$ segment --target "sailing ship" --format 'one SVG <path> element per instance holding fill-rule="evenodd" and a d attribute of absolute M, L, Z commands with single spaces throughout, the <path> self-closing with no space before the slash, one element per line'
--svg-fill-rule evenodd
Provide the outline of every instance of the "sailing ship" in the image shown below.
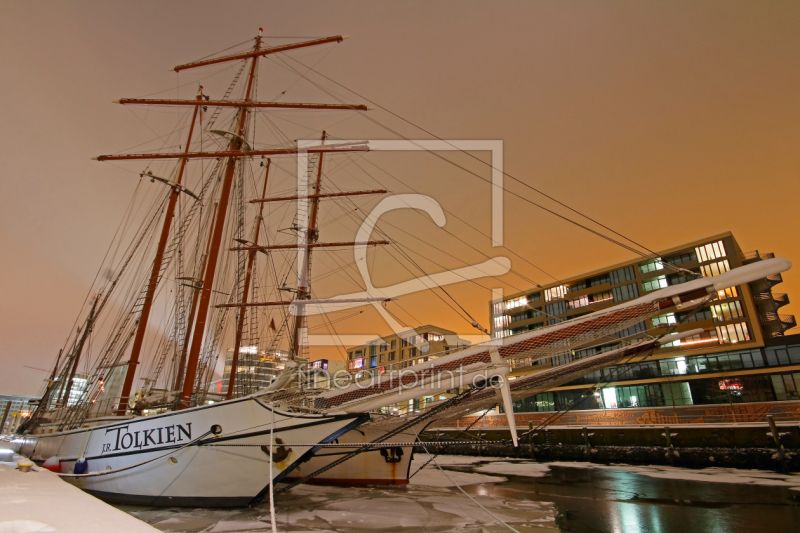
<path fill-rule="evenodd" d="M 323 185 L 323 163 L 335 156 L 369 152 L 368 142 L 335 139 L 323 130 L 317 143 L 265 144 L 255 129 L 262 110 L 330 110 L 343 113 L 366 113 L 367 105 L 348 103 L 295 103 L 256 100 L 260 59 L 343 40 L 343 35 L 267 47 L 260 31 L 248 49 L 176 66 L 175 72 L 216 65 L 234 68 L 236 74 L 221 99 L 211 99 L 200 86 L 195 99 L 126 98 L 120 105 L 176 108 L 190 111 L 176 150 L 98 156 L 99 161 L 143 161 L 173 165 L 145 169 L 139 176 L 167 189 L 138 195 L 139 219 L 128 213 L 118 242 L 129 233 L 126 244 L 114 244 L 110 273 L 87 303 L 87 317 L 60 352 L 36 411 L 22 427 L 22 452 L 77 486 L 107 501 L 145 505 L 238 506 L 259 502 L 276 482 L 319 482 L 349 485 L 407 483 L 414 442 L 428 424 L 503 405 L 516 444 L 513 400 L 538 393 L 593 370 L 693 333 L 623 339 L 621 347 L 515 381 L 507 380 L 513 360 L 533 361 L 598 341 L 672 307 L 682 309 L 703 304 L 727 288 L 789 269 L 787 259 L 770 259 L 710 278 L 695 280 L 565 322 L 444 354 L 430 354 L 425 363 L 324 389 L 308 387 L 301 377 L 308 353 L 308 311 L 330 305 L 371 305 L 389 300 L 378 292 L 361 297 L 318 298 L 310 285 L 313 251 L 387 245 L 389 240 L 320 241 L 321 201 L 384 194 L 386 189 L 344 191 Z M 267 195 L 281 157 L 295 157 L 306 170 L 292 193 Z M 238 368 L 263 352 L 282 373 L 266 388 L 239 375 Z M 270 232 L 264 207 L 280 202 L 298 205 L 290 226 Z M 233 347 L 228 377 L 210 392 L 221 344 L 232 331 Z M 386 408 L 422 396 L 440 397 L 420 411 L 394 412 Z M 151 317 L 158 301 L 166 304 L 161 329 L 154 332 Z M 275 255 L 287 251 L 297 256 L 281 268 Z M 101 330 L 106 334 L 98 352 L 88 353 Z M 285 284 L 291 272 L 298 276 L 294 288 Z M 279 234 L 290 236 L 295 242 L 280 242 Z M 80 367 L 84 383 L 76 390 Z M 458 394 L 440 396 L 444 391 L 456 389 Z M 279 357 L 281 343 L 289 348 Z"/>

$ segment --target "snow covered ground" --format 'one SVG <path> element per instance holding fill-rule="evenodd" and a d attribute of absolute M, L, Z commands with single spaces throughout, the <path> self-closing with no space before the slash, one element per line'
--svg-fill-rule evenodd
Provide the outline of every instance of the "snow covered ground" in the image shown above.
<path fill-rule="evenodd" d="M 422 531 L 463 533 L 472 532 L 498 532 L 510 531 L 454 487 L 454 483 L 463 486 L 506 482 L 504 477 L 448 470 L 446 476 L 432 463 L 412 478 L 412 483 L 405 487 L 350 488 L 303 485 L 276 497 L 276 511 L 278 531 L 285 532 L 313 531 L 318 532 Z M 162 509 L 130 510 L 132 514 L 165 532 L 176 533 L 245 533 L 271 531 L 267 504 L 250 509 L 234 510 L 166 510 Z M 519 531 L 558 531 L 555 522 L 557 514 L 552 503 L 474 495 L 476 499 L 493 514 Z M 442 467 L 472 465 L 482 461 L 502 461 L 504 459 L 445 456 L 436 459 Z M 421 466 L 428 458 L 423 455 L 415 458 L 411 473 Z"/>
<path fill-rule="evenodd" d="M 37 533 L 41 532 L 72 533 L 158 533 L 153 527 L 85 493 L 60 479 L 57 475 L 37 467 L 29 472 L 22 472 L 17 469 L 17 462 L 23 458 L 7 450 L 0 450 L 0 533 Z"/>

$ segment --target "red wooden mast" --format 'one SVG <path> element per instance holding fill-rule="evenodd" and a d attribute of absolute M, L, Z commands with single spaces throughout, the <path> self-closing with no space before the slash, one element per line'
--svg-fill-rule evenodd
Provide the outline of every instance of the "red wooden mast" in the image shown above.
<path fill-rule="evenodd" d="M 332 110 L 351 110 L 366 111 L 369 109 L 366 105 L 356 104 L 351 105 L 347 104 L 292 103 L 286 102 L 250 102 L 243 100 L 206 100 L 203 105 L 214 107 L 239 107 L 262 108 L 293 109 Z M 196 105 L 193 100 L 161 99 L 147 99 L 125 98 L 115 102 L 125 105 L 158 105 L 183 106 Z"/>
<path fill-rule="evenodd" d="M 226 395 L 226 399 L 231 399 L 234 391 L 242 333 L 246 310 L 246 306 L 239 307 L 235 341 L 228 387 Z M 249 250 L 241 303 L 247 305 L 248 294 L 250 287 L 254 262 L 257 250 Z M 260 232 L 263 216 L 264 203 L 260 203 L 259 214 L 256 220 L 256 225 L 252 242 L 254 246 L 258 246 Z M 268 182 L 271 160 L 267 159 L 264 183 L 261 198 L 265 198 Z"/>
<path fill-rule="evenodd" d="M 181 353 L 178 370 L 175 377 L 173 391 L 182 390 L 183 376 L 185 369 L 190 339 L 190 334 L 197 308 L 199 292 L 202 287 L 202 279 L 193 279 L 194 285 L 194 289 L 192 295 L 192 305 L 189 317 L 187 323 L 187 328 Z M 204 274 L 210 245 L 212 239 L 218 205 L 219 204 L 215 204 L 211 222 L 208 240 L 205 252 L 202 257 L 198 275 L 202 278 Z"/>
<path fill-rule="evenodd" d="M 341 35 L 330 37 L 272 47 L 264 49 L 260 48 L 261 42 L 261 28 L 256 41 L 256 46 L 252 51 L 209 59 L 176 66 L 172 69 L 176 72 L 183 70 L 230 61 L 239 60 L 245 60 L 251 58 L 256 59 L 268 55 L 300 48 L 336 42 L 340 42 L 348 37 Z"/>
<path fill-rule="evenodd" d="M 139 320 L 118 407 L 117 414 L 122 416 L 126 413 L 148 322 L 153 300 L 161 269 L 164 254 L 169 237 L 171 225 L 174 215 L 175 208 L 181 189 L 181 185 L 187 160 L 185 157 L 181 159 L 175 183 L 170 194 L 159 241 Z M 190 146 L 197 116 L 203 97 L 201 85 L 196 99 L 184 154 L 189 153 Z"/>
<path fill-rule="evenodd" d="M 182 409 L 190 406 L 201 348 L 204 337 L 205 328 L 213 285 L 217 266 L 220 247 L 236 165 L 236 157 L 229 157 L 227 162 L 220 195 L 217 216 L 214 227 L 197 313 L 187 364 L 182 393 L 178 407 Z M 243 107 L 238 110 L 237 128 L 230 141 L 228 151 L 233 155 L 241 155 L 248 112 L 248 108 Z M 253 55 L 247 83 L 245 100 L 250 100 L 258 62 L 258 55 Z M 261 30 L 256 40 L 255 51 L 259 50 L 261 43 Z"/>

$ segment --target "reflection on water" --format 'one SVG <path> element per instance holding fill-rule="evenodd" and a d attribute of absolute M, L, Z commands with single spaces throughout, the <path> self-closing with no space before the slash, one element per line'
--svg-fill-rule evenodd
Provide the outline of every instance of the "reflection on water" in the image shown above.
<path fill-rule="evenodd" d="M 510 471 L 535 466 L 524 460 L 492 471 L 492 464 L 481 464 L 474 457 L 475 464 L 443 464 L 457 484 L 472 483 L 463 488 L 494 514 L 519 531 L 617 532 L 622 533 L 767 532 L 800 531 L 800 505 L 794 502 L 787 487 L 704 482 L 649 477 L 629 471 L 605 468 L 561 466 L 541 467 L 541 477 L 509 475 Z M 278 531 L 314 531 L 365 532 L 378 530 L 391 532 L 410 531 L 453 532 L 508 531 L 453 487 L 441 486 L 409 485 L 408 487 L 344 488 L 301 486 L 276 497 Z M 270 530 L 268 505 L 247 509 L 227 510 L 122 508 L 163 531 L 219 533 Z M 429 484 L 448 485 L 443 475 L 431 465 L 420 479 Z"/>

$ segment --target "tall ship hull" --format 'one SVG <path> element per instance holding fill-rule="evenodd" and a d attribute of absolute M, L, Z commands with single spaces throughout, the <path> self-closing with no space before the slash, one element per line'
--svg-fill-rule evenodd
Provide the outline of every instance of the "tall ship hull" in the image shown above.
<path fill-rule="evenodd" d="M 314 444 L 332 442 L 361 423 L 366 417 L 355 415 L 324 416 L 286 413 L 272 408 L 256 398 L 249 397 L 153 416 L 136 418 L 93 427 L 42 435 L 26 436 L 19 452 L 40 463 L 55 457 L 64 479 L 81 489 L 111 503 L 153 506 L 180 506 L 229 507 L 246 506 L 261 499 L 269 491 L 270 479 L 277 484 L 319 449 Z M 85 474 L 74 475 L 79 458 L 86 458 Z M 270 462 L 270 436 L 272 440 L 272 462 Z"/>

